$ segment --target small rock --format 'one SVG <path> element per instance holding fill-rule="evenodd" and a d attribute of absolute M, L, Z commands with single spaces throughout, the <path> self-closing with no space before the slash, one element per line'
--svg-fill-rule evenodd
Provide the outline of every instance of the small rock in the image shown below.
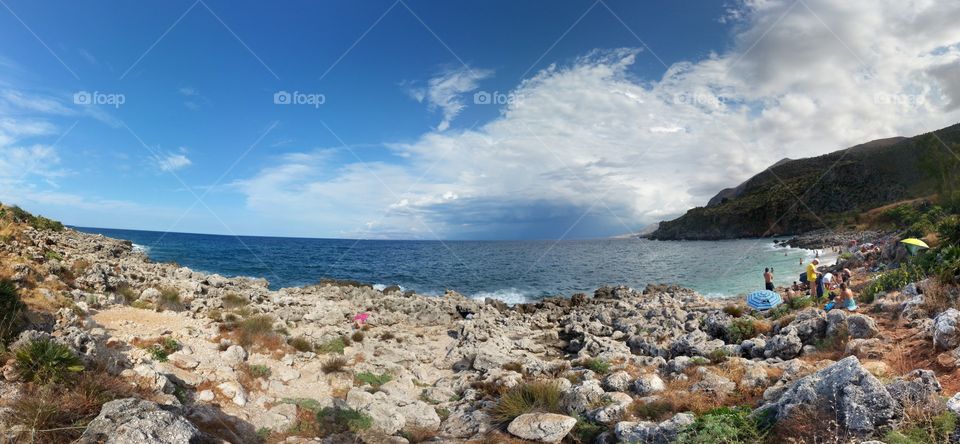
<path fill-rule="evenodd" d="M 563 415 L 548 413 L 530 413 L 517 416 L 508 426 L 508 432 L 520 438 L 539 442 L 550 443 L 559 443 L 573 428 L 577 422 L 575 418 Z"/>
<path fill-rule="evenodd" d="M 232 366 L 238 365 L 243 362 L 247 359 L 247 353 L 244 348 L 238 345 L 230 345 L 225 351 L 220 354 L 224 362 Z"/>
<path fill-rule="evenodd" d="M 215 400 L 215 394 L 210 390 L 202 390 L 197 395 L 196 400 L 202 402 L 209 402 Z"/>
<path fill-rule="evenodd" d="M 951 308 L 936 316 L 934 320 L 933 331 L 933 341 L 934 345 L 937 350 L 945 350 L 957 348 L 960 344 L 960 330 L 958 330 L 958 324 L 960 324 L 960 311 Z"/>
<path fill-rule="evenodd" d="M 634 391 L 641 396 L 646 396 L 664 391 L 667 388 L 664 382 L 658 375 L 651 373 L 641 375 L 633 384 Z"/>
<path fill-rule="evenodd" d="M 630 385 L 630 374 L 624 371 L 618 371 L 610 374 L 603 380 L 603 386 L 606 390 L 616 392 L 622 392 L 627 391 Z"/>

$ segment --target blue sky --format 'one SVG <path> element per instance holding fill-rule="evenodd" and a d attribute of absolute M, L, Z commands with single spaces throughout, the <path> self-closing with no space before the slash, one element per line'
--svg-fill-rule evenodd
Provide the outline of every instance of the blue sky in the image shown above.
<path fill-rule="evenodd" d="M 780 158 L 815 155 L 874 138 L 912 134 L 955 123 L 960 86 L 955 84 L 960 36 L 949 20 L 957 18 L 957 6 L 933 1 L 906 14 L 896 2 L 756 1 L 430 2 L 426 1 L 302 2 L 47 2 L 2 0 L 0 26 L 0 198 L 75 225 L 211 233 L 363 238 L 547 239 L 608 236 L 633 231 L 702 203 L 722 187 L 734 185 Z M 875 37 L 876 26 L 902 30 L 903 35 Z M 309 104 L 276 104 L 285 95 Z"/>

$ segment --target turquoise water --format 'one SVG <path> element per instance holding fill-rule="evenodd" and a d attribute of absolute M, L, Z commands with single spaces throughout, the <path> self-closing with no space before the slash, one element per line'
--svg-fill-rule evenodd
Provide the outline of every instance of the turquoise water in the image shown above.
<path fill-rule="evenodd" d="M 692 288 L 708 296 L 734 296 L 763 288 L 763 267 L 774 267 L 777 284 L 790 284 L 803 270 L 799 259 L 809 260 L 813 253 L 807 250 L 774 247 L 772 239 L 713 241 L 652 241 L 644 239 L 619 239 L 546 241 L 390 241 L 229 236 L 86 228 L 77 230 L 130 240 L 156 261 L 173 261 L 196 270 L 230 276 L 266 277 L 273 288 L 312 284 L 323 278 L 350 279 L 381 285 L 396 285 L 425 294 L 442 294 L 446 288 L 474 297 L 494 297 L 511 303 L 532 300 L 551 295 L 570 295 L 577 292 L 590 293 L 603 284 L 621 284 L 641 288 L 648 283 L 673 283 Z"/>

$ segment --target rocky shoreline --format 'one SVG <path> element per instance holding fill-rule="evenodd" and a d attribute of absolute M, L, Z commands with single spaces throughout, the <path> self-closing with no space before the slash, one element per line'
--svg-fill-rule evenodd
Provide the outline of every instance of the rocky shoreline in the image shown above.
<path fill-rule="evenodd" d="M 952 415 L 960 409 L 955 387 L 945 388 L 937 378 L 954 371 L 941 354 L 960 356 L 960 311 L 929 312 L 923 300 L 924 281 L 880 296 L 871 308 L 855 313 L 822 310 L 799 303 L 773 313 L 754 314 L 731 300 L 709 300 L 691 290 L 674 286 L 602 287 L 596 293 L 509 306 L 495 300 L 477 301 L 453 292 L 432 298 L 390 288 L 379 291 L 363 284 L 334 282 L 271 291 L 264 280 L 203 274 L 172 264 L 153 263 L 126 242 L 69 230 L 38 230 L 21 224 L 0 245 L 0 276 L 11 280 L 29 309 L 22 330 L 7 348 L 0 390 L 0 442 L 58 442 L 44 431 L 18 421 L 16 411 L 34 392 L 13 355 L 26 345 L 48 338 L 71 347 L 89 371 L 99 371 L 135 385 L 141 395 L 107 401 L 93 420 L 76 431 L 79 442 L 236 443 L 281 442 L 514 442 L 520 439 L 542 442 L 654 443 L 695 442 L 711 419 L 726 423 L 725 414 L 749 424 L 762 438 L 729 442 L 862 442 L 908 426 L 916 409 Z M 910 364 L 895 360 L 897 333 L 916 339 L 931 358 Z M 364 326 L 352 321 L 358 313 L 370 314 Z M 811 430 L 809 422 L 823 421 L 823 428 Z"/>

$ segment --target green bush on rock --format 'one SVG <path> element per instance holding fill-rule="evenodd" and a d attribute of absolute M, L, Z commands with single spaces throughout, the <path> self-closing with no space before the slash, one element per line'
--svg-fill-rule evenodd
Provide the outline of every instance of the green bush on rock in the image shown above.
<path fill-rule="evenodd" d="M 68 346 L 55 341 L 49 338 L 45 338 L 32 341 L 18 348 L 15 352 L 15 367 L 21 378 L 27 381 L 42 384 L 60 382 L 66 379 L 70 374 L 82 371 L 84 367 L 80 359 Z"/>
<path fill-rule="evenodd" d="M 761 443 L 765 438 L 766 433 L 760 428 L 757 420 L 751 416 L 752 410 L 747 407 L 719 407 L 703 414 L 696 418 L 695 422 L 682 430 L 679 434 L 675 442 L 679 444 L 746 444 Z"/>

